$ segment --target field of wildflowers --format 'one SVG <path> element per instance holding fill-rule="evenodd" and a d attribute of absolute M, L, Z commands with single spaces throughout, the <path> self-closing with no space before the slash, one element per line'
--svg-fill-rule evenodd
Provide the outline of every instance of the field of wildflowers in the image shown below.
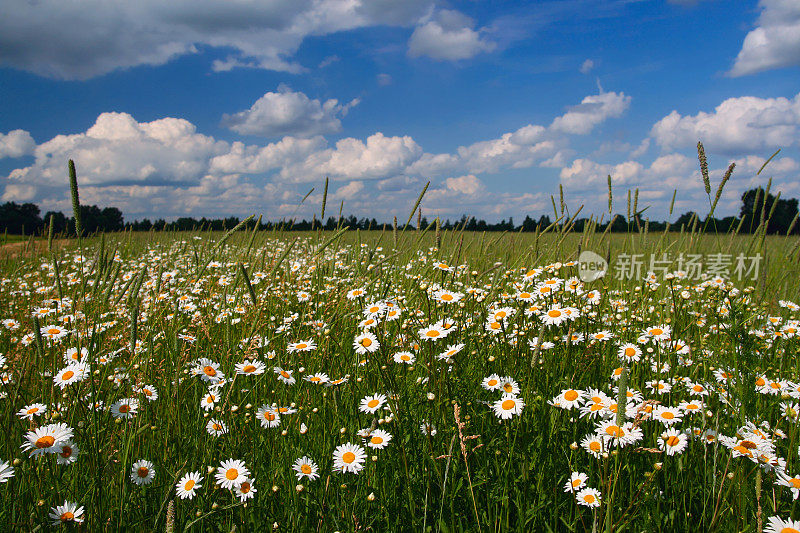
<path fill-rule="evenodd" d="M 535 235 L 421 231 L 287 233 L 267 232 L 114 234 L 78 239 L 62 247 L 34 248 L 0 259 L 0 413 L 4 429 L 0 444 L 0 519 L 7 530 L 31 531 L 64 526 L 79 530 L 172 531 L 750 531 L 792 532 L 800 529 L 796 500 L 800 492 L 800 396 L 798 274 L 795 237 L 713 236 L 686 232 L 653 235 L 640 228 L 626 235 L 572 234 L 567 223 Z M 765 265 L 757 279 L 742 281 L 669 269 L 619 281 L 610 273 L 591 282 L 580 281 L 577 257 L 583 248 L 611 258 L 622 253 L 762 253 Z"/>

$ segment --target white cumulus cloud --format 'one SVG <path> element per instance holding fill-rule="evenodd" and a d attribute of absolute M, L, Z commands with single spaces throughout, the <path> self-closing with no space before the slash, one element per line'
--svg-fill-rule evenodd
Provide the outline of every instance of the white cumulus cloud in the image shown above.
<path fill-rule="evenodd" d="M 456 11 L 450 10 L 440 10 L 433 18 L 416 27 L 408 43 L 408 55 L 412 57 L 427 56 L 437 60 L 447 60 L 452 61 L 471 58 L 483 52 L 491 52 L 497 46 L 474 29 L 474 20 Z"/>
<path fill-rule="evenodd" d="M 7 135 L 0 133 L 0 159 L 5 158 L 14 158 L 32 154 L 36 144 L 29 132 L 19 129 L 10 131 Z"/>
<path fill-rule="evenodd" d="M 409 136 L 400 136 L 387 137 L 378 132 L 366 138 L 366 142 L 355 138 L 347 138 L 337 141 L 335 147 L 315 152 L 303 160 L 282 168 L 280 175 L 284 180 L 297 182 L 318 180 L 327 176 L 333 179 L 384 179 L 403 173 L 406 168 L 422 156 L 422 148 Z"/>
<path fill-rule="evenodd" d="M 405 0 L 401 2 L 381 0 L 282 0 L 268 1 L 188 0 L 139 0 L 132 2 L 110 2 L 106 0 L 83 0 L 77 3 L 55 0 L 14 2 L 13 8 L 4 9 L 0 22 L 0 64 L 59 79 L 86 79 L 117 70 L 140 65 L 161 65 L 181 55 L 196 53 L 200 46 L 232 50 L 230 56 L 213 64 L 214 70 L 227 70 L 237 67 L 250 67 L 297 73 L 306 70 L 292 58 L 305 38 L 378 25 L 412 26 L 431 9 L 431 0 Z"/>
<path fill-rule="evenodd" d="M 699 141 L 703 142 L 707 150 L 730 154 L 743 154 L 749 152 L 790 147 L 796 144 L 800 130 L 800 93 L 791 99 L 782 97 L 774 98 L 762 98 L 747 96 L 727 99 L 717 106 L 712 113 L 702 112 L 692 116 L 682 116 L 676 110 L 660 120 L 652 127 L 650 135 L 663 149 L 670 149 L 693 146 Z"/>
<path fill-rule="evenodd" d="M 777 68 L 800 65 L 800 3 L 796 0 L 761 0 L 759 4 L 762 10 L 757 22 L 757 26 L 747 34 L 729 75 L 734 76 L 743 76 Z"/>
<path fill-rule="evenodd" d="M 444 181 L 447 189 L 469 196 L 475 195 L 475 194 L 484 190 L 485 188 L 482 182 L 473 174 L 463 176 L 448 178 Z"/>
<path fill-rule="evenodd" d="M 616 118 L 622 115 L 629 107 L 631 98 L 623 93 L 609 92 L 601 92 L 600 94 L 586 96 L 579 105 L 573 107 L 566 113 L 554 119 L 550 127 L 552 130 L 572 134 L 588 134 L 596 126 L 609 118 Z"/>
<path fill-rule="evenodd" d="M 360 102 L 357 98 L 346 104 L 341 104 L 335 99 L 329 99 L 323 102 L 317 99 L 311 99 L 302 92 L 294 92 L 286 86 L 281 86 L 277 92 L 267 92 L 248 109 L 232 114 L 223 114 L 222 125 L 242 135 L 254 135 L 266 137 L 276 137 L 288 135 L 306 137 L 339 132 L 341 128 L 339 117 L 346 115 L 348 111 Z"/>
<path fill-rule="evenodd" d="M 31 166 L 14 170 L 9 177 L 13 181 L 25 182 L 38 185 L 56 185 L 66 183 L 66 161 L 73 158 L 79 170 L 81 182 L 90 185 L 99 185 L 120 183 L 163 184 L 182 182 L 197 182 L 206 172 L 210 158 L 228 151 L 228 144 L 196 132 L 194 125 L 184 119 L 166 118 L 140 124 L 128 113 L 102 113 L 97 119 L 94 125 L 84 133 L 68 135 L 59 135 L 35 148 L 35 160 Z"/>

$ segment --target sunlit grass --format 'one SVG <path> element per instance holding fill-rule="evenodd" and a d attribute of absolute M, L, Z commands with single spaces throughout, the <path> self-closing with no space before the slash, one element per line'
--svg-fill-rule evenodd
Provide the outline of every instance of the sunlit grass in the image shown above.
<path fill-rule="evenodd" d="M 770 516 L 795 517 L 792 491 L 776 484 L 779 470 L 793 477 L 798 469 L 798 307 L 778 301 L 796 301 L 799 266 L 793 250 L 796 237 L 721 236 L 685 233 L 574 234 L 556 229 L 544 235 L 413 232 L 236 233 L 219 247 L 220 233 L 121 234 L 83 240 L 47 255 L 35 249 L 2 263 L 1 319 L 12 319 L 0 328 L 0 351 L 5 359 L 0 410 L 6 430 L 0 443 L 0 462 L 9 460 L 14 473 L 1 487 L 0 520 L 16 531 L 50 526 L 52 509 L 69 501 L 82 506 L 85 529 L 162 530 L 173 512 L 173 528 L 217 531 L 306 530 L 555 531 L 754 530 Z M 606 277 L 585 285 L 574 279 L 580 250 L 591 250 L 612 260 L 620 254 L 764 253 L 765 269 L 757 280 L 686 280 L 677 275 L 618 282 L 611 269 Z M 78 460 L 62 465 L 54 452 L 35 458 L 21 448 L 28 430 L 60 422 L 72 429 Z M 663 423 L 645 418 L 652 407 L 674 406 L 701 399 L 703 408 L 671 426 L 689 434 L 684 451 L 664 454 Z M 596 458 L 580 445 L 604 421 L 643 432 L 640 440 L 620 448 L 601 449 Z M 243 495 L 216 485 L 221 462 L 243 460 L 255 490 Z M 584 396 L 579 406 L 590 406 L 590 388 L 603 393 L 599 416 L 557 407 L 552 400 L 571 388 Z M 578 506 L 576 495 L 563 491 L 573 471 L 586 474 L 586 486 L 599 490 L 599 507 Z M 357 473 L 333 472 L 335 450 L 351 442 L 366 453 Z M 84 378 L 61 387 L 54 382 L 68 367 L 67 349 L 86 350 Z M 740 456 L 719 437 L 738 438 L 757 437 L 762 464 Z M 503 391 L 481 383 L 495 375 L 525 407 L 501 419 Z M 623 395 L 614 390 L 621 344 L 637 345 L 642 359 L 625 361 Z M 202 477 L 192 499 L 180 499 L 175 483 L 193 471 Z M 577 310 L 578 318 L 545 326 L 542 314 L 553 308 Z M 305 455 L 316 463 L 318 479 L 299 478 L 292 465 Z M 360 409 L 363 400 L 379 393 L 387 399 L 373 414 Z M 226 377 L 209 410 L 202 407 L 219 372 Z M 16 413 L 37 402 L 48 411 L 29 420 Z M 378 429 L 392 438 L 382 450 L 367 446 Z M 278 415 L 276 427 L 262 427 L 264 405 Z M 139 405 L 129 418 L 114 415 L 130 398 Z M 140 459 L 153 463 L 139 480 L 131 468 Z M 559 287 L 546 295 L 533 290 L 548 278 Z M 686 381 L 703 386 L 709 396 L 691 396 Z M 368 345 L 353 341 L 367 329 L 375 336 Z M 227 432 L 213 437 L 206 428 L 212 420 Z M 303 379 L 313 374 L 326 374 L 327 385 Z M 291 373 L 294 385 L 283 382 L 275 368 Z M 671 392 L 656 393 L 653 381 L 669 384 Z M 369 303 L 392 303 L 372 316 Z M 409 352 L 413 363 L 394 360 L 400 352 Z M 443 301 L 438 289 L 462 296 Z M 421 331 L 439 329 L 434 341 Z"/>

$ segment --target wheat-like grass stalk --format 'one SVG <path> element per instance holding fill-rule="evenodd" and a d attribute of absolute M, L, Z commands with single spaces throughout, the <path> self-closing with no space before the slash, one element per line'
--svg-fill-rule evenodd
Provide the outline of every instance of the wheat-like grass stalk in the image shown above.
<path fill-rule="evenodd" d="M 707 159 L 702 142 L 698 142 L 697 146 L 698 158 L 699 160 L 702 178 L 704 185 L 706 194 L 709 195 L 711 190 L 710 186 L 710 182 Z"/>
<path fill-rule="evenodd" d="M 73 211 L 75 230 L 77 237 L 80 238 L 82 231 L 81 213 L 78 188 L 77 179 L 74 161 L 71 158 L 68 163 L 69 179 L 71 196 Z"/>

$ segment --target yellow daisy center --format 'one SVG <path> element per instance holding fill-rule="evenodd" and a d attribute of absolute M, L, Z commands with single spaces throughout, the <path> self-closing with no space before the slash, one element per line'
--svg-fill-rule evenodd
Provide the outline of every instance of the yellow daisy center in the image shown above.
<path fill-rule="evenodd" d="M 55 442 L 55 438 L 49 435 L 44 436 L 39 438 L 35 443 L 36 447 L 40 449 L 52 447 Z"/>
<path fill-rule="evenodd" d="M 565 400 L 572 402 L 573 401 L 577 399 L 579 395 L 575 390 L 568 390 L 564 395 Z"/>

